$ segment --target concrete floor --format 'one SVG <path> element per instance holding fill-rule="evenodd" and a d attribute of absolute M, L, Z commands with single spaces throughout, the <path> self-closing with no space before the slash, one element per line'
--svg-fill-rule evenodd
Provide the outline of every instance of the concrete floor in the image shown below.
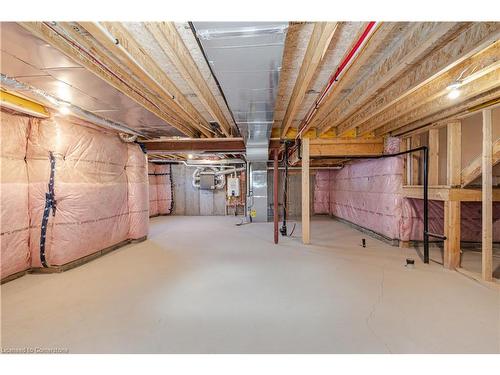
<path fill-rule="evenodd" d="M 2 285 L 2 347 L 66 348 L 72 353 L 455 353 L 500 353 L 500 293 L 435 264 L 425 265 L 418 260 L 415 269 L 404 268 L 406 256 L 416 257 L 414 250 L 391 247 L 338 222 L 325 218 L 312 222 L 312 246 L 303 246 L 298 238 L 281 238 L 278 247 L 272 244 L 272 223 L 235 226 L 239 219 L 232 217 L 174 217 L 153 218 L 148 241 L 127 246 L 85 265 L 62 274 L 30 275 Z M 367 249 L 359 246 L 363 237 L 367 238 Z"/>

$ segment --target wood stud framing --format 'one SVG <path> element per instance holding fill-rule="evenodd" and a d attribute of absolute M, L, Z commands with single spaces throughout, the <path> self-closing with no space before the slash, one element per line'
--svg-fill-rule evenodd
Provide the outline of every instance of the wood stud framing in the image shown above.
<path fill-rule="evenodd" d="M 492 187 L 492 116 L 490 108 L 482 111 L 483 124 L 482 129 L 482 138 L 483 142 L 482 151 L 482 279 L 489 282 L 493 279 L 492 258 L 492 228 L 493 224 L 492 209 L 492 198 L 493 194 Z"/>
<path fill-rule="evenodd" d="M 308 138 L 303 138 L 301 143 L 302 151 L 302 203 L 301 207 L 302 213 L 302 239 L 304 244 L 310 244 L 310 197 L 309 166 L 310 162 L 309 158 L 310 142 Z"/>

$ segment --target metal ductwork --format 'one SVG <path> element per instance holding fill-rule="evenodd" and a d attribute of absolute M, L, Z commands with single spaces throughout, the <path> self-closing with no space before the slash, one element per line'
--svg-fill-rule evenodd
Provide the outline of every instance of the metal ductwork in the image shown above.
<path fill-rule="evenodd" d="M 249 208 L 255 221 L 267 221 L 267 166 L 269 143 L 273 123 L 275 102 L 277 94 L 285 40 L 288 23 L 284 22 L 194 22 L 193 25 L 208 62 L 221 87 L 239 130 L 245 141 L 246 149 L 246 157 L 249 163 Z"/>

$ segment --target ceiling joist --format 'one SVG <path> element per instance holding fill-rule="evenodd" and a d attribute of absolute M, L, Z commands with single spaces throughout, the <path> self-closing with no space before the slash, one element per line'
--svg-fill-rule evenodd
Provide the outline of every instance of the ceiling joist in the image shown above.
<path fill-rule="evenodd" d="M 124 71 L 119 66 L 109 67 L 98 63 L 95 58 L 89 55 L 80 47 L 74 42 L 64 37 L 46 24 L 42 22 L 23 22 L 19 24 L 37 37 L 45 41 L 100 78 L 130 98 L 149 111 L 178 129 L 185 134 L 192 137 L 196 137 L 196 132 L 191 129 L 173 121 L 170 116 L 161 110 L 161 104 L 152 98 L 148 97 L 136 89 L 134 83 L 131 83 L 130 77 L 122 76 L 120 73 Z"/>
<path fill-rule="evenodd" d="M 500 80 L 500 62 L 498 58 L 500 54 L 500 41 L 489 48 L 456 66 L 445 74 L 423 86 L 412 94 L 374 117 L 368 122 L 359 127 L 359 135 L 377 129 L 375 134 L 382 135 L 424 117 L 457 105 L 495 88 Z M 449 92 L 448 87 L 455 82 L 466 68 L 477 68 L 473 74 L 465 76 L 461 84 L 459 97 L 452 99 L 448 97 Z"/>
<path fill-rule="evenodd" d="M 210 114 L 219 124 L 223 133 L 227 136 L 231 136 L 231 126 L 224 115 L 208 85 L 198 68 L 189 51 L 185 45 L 173 22 L 146 22 L 145 26 L 149 31 L 165 54 L 171 61 L 184 79 Z"/>
<path fill-rule="evenodd" d="M 311 35 L 309 41 L 300 69 L 282 124 L 281 137 L 285 137 L 298 111 L 299 107 L 303 100 L 307 90 L 312 80 L 317 69 L 320 64 L 337 28 L 337 23 L 333 22 L 318 22 L 315 25 Z"/>
<path fill-rule="evenodd" d="M 192 104 L 182 93 L 152 58 L 139 44 L 134 38 L 120 23 L 114 22 L 103 22 L 99 24 L 82 22 L 81 25 L 95 38 L 102 43 L 106 43 L 106 48 L 109 48 L 112 53 L 118 55 L 126 66 L 145 82 L 144 83 L 155 91 L 160 93 L 162 98 L 174 108 L 176 113 L 185 121 L 198 130 L 207 137 L 214 136 L 210 129 L 210 125 L 201 115 Z"/>
<path fill-rule="evenodd" d="M 359 108 L 337 127 L 337 134 L 343 134 L 371 121 L 373 117 L 390 108 L 411 95 L 421 87 L 435 79 L 478 52 L 482 50 L 499 38 L 500 34 L 500 23 L 475 23 L 447 43 L 435 49 L 422 60 L 405 72 L 396 80 Z"/>
<path fill-rule="evenodd" d="M 395 44 L 394 48 L 385 53 L 379 60 L 374 62 L 374 68 L 366 73 L 364 78 L 358 82 L 349 93 L 349 99 L 342 102 L 342 105 L 329 108 L 330 112 L 321 122 L 318 126 L 320 133 L 326 132 L 330 128 L 338 126 L 344 119 L 355 112 L 362 105 L 368 100 L 376 96 L 380 90 L 389 84 L 403 72 L 418 61 L 435 46 L 442 38 L 456 27 L 456 23 L 447 23 L 437 22 L 429 23 L 417 23 L 410 26 L 406 32 L 399 36 L 400 42 Z M 343 134 L 338 132 L 339 135 Z"/>

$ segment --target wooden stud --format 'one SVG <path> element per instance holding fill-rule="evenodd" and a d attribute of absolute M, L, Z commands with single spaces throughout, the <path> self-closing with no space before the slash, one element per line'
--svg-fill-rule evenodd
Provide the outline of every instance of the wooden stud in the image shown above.
<path fill-rule="evenodd" d="M 452 187 L 461 186 L 461 121 L 457 121 L 448 124 L 447 129 L 447 185 Z"/>
<path fill-rule="evenodd" d="M 429 129 L 429 140 L 428 144 L 429 148 L 429 185 L 438 185 L 439 175 L 439 129 Z"/>
<path fill-rule="evenodd" d="M 461 201 L 444 201 L 444 234 L 447 238 L 444 242 L 444 267 L 450 269 L 456 269 L 460 264 L 460 239 L 461 234 L 460 230 L 461 206 Z"/>
<path fill-rule="evenodd" d="M 482 111 L 483 119 L 483 144 L 482 155 L 483 159 L 482 164 L 482 279 L 489 282 L 493 279 L 492 258 L 493 251 L 492 234 L 493 219 L 492 214 L 492 127 L 492 114 L 490 109 L 486 109 Z"/>
<path fill-rule="evenodd" d="M 421 157 L 420 153 L 412 153 L 411 156 L 411 184 L 414 185 L 418 185 L 420 182 L 420 161 Z M 411 137 L 411 147 L 412 149 L 417 148 L 421 146 L 421 139 L 419 135 Z"/>
<path fill-rule="evenodd" d="M 282 123 L 282 127 L 281 138 L 285 137 L 297 113 L 304 98 L 305 94 L 311 83 L 317 68 L 320 64 L 334 34 L 337 27 L 337 22 L 316 22 L 308 44 L 307 50 L 304 56 L 300 70 L 294 86 L 290 100 L 284 117 Z"/>
<path fill-rule="evenodd" d="M 411 162 L 412 160 L 412 154 L 406 154 L 406 181 L 405 185 L 409 185 L 411 184 L 412 176 Z M 406 149 L 409 150 L 411 149 L 411 138 L 406 138 Z"/>
<path fill-rule="evenodd" d="M 310 193 L 309 170 L 310 161 L 309 158 L 309 154 L 310 146 L 308 138 L 303 138 L 301 143 L 302 151 L 302 208 L 302 239 L 304 244 L 310 244 Z"/>

